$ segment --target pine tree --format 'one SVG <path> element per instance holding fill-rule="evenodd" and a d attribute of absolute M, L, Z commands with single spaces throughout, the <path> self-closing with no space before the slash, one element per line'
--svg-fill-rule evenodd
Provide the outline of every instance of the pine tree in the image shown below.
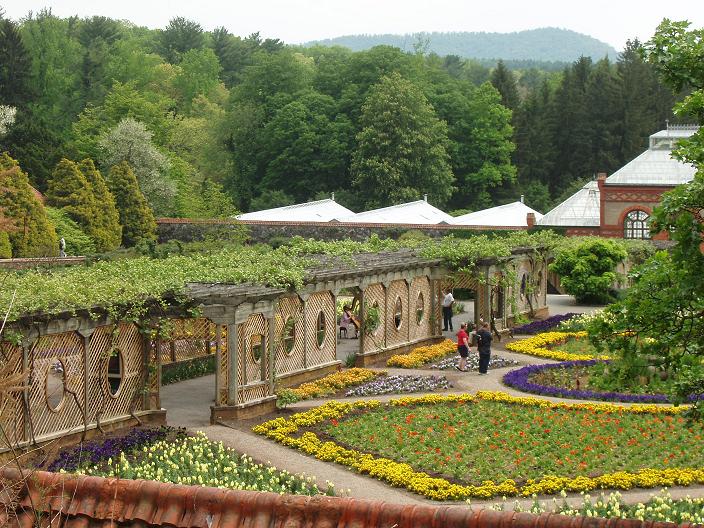
<path fill-rule="evenodd" d="M 515 76 L 505 65 L 502 60 L 499 60 L 495 69 L 491 72 L 490 83 L 498 90 L 501 95 L 501 103 L 508 108 L 515 111 L 518 107 L 520 102 Z"/>
<path fill-rule="evenodd" d="M 97 252 L 109 251 L 119 247 L 122 235 L 119 213 L 116 206 L 115 198 L 108 188 L 107 184 L 91 159 L 85 159 L 77 166 L 91 187 L 96 205 L 95 217 L 87 232 L 95 241 Z"/>
<path fill-rule="evenodd" d="M 56 166 L 49 181 L 46 195 L 47 203 L 52 206 L 63 209 L 68 215 L 73 220 L 89 235 L 95 230 L 96 213 L 100 205 L 96 202 L 92 187 L 80 170 L 75 162 L 64 158 Z"/>
<path fill-rule="evenodd" d="M 620 140 L 623 135 L 624 110 L 623 101 L 623 87 L 621 79 L 606 57 L 595 64 L 590 74 L 586 87 L 586 102 L 589 110 L 591 158 L 591 171 L 611 173 L 620 167 Z"/>
<path fill-rule="evenodd" d="M 21 171 L 17 161 L 12 158 L 5 152 L 0 157 L 0 227 L 6 234 L 12 248 L 12 256 L 19 257 L 55 256 L 58 251 L 58 243 L 55 229 L 48 219 L 43 205 L 34 192 L 25 173 Z"/>
<path fill-rule="evenodd" d="M 10 20 L 3 19 L 0 12 L 0 100 L 4 104 L 18 107 L 22 107 L 32 98 L 31 71 L 31 58 L 22 41 L 17 25 Z"/>
<path fill-rule="evenodd" d="M 565 69 L 563 80 L 556 92 L 551 113 L 555 123 L 554 144 L 556 148 L 556 160 L 550 183 L 550 190 L 553 195 L 557 195 L 572 182 L 577 179 L 591 176 L 593 172 L 593 167 L 591 163 L 591 135 L 589 117 L 589 111 L 586 99 L 586 86 L 591 68 L 591 62 L 589 58 L 582 57 L 571 66 Z"/>
<path fill-rule="evenodd" d="M 122 243 L 128 248 L 143 240 L 154 240 L 156 236 L 156 222 L 147 202 L 138 185 L 137 180 L 128 163 L 124 161 L 110 169 L 108 176 L 108 185 L 115 198 L 122 228 Z"/>

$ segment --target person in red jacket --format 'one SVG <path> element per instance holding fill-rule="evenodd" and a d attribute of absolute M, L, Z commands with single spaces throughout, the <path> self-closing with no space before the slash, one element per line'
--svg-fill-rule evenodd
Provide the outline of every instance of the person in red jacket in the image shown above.
<path fill-rule="evenodd" d="M 466 331 L 467 325 L 466 323 L 462 323 L 459 331 L 457 334 L 458 339 L 457 344 L 458 352 L 460 356 L 459 365 L 456 365 L 457 370 L 459 370 L 463 372 L 467 372 L 466 365 L 467 359 L 469 352 L 469 337 Z"/>

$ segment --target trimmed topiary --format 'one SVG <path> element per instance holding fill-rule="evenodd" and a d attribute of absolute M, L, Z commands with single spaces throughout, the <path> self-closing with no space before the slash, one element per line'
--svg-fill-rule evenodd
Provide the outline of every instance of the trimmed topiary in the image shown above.
<path fill-rule="evenodd" d="M 46 196 L 47 204 L 61 209 L 87 233 L 91 235 L 92 227 L 96 220 L 95 216 L 98 209 L 98 205 L 93 194 L 92 187 L 80 170 L 75 162 L 64 158 L 56 166 L 49 181 Z"/>
<path fill-rule="evenodd" d="M 108 185 L 115 198 L 120 217 L 120 222 L 122 226 L 122 243 L 127 247 L 131 247 L 144 240 L 156 240 L 156 223 L 152 212 L 145 198 L 140 189 L 135 176 L 128 163 L 124 161 L 110 169 L 108 176 Z"/>
<path fill-rule="evenodd" d="M 5 231 L 0 231 L 0 258 L 4 259 L 12 257 L 12 246 L 11 246 L 8 233 Z"/>
<path fill-rule="evenodd" d="M 100 252 L 108 251 L 118 248 L 121 242 L 122 232 L 119 214 L 116 205 L 115 198 L 108 188 L 107 184 L 92 160 L 88 158 L 79 163 L 78 168 L 92 188 L 94 199 L 96 205 L 95 216 L 88 228 L 88 233 L 95 242 L 96 250 Z"/>
<path fill-rule="evenodd" d="M 6 152 L 0 155 L 0 216 L 3 224 L 1 228 L 6 234 L 10 244 L 13 257 L 30 257 L 55 256 L 58 252 L 58 241 L 54 227 L 48 220 L 43 204 L 36 195 L 29 183 L 27 175 L 21 170 L 17 161 L 10 157 Z"/>

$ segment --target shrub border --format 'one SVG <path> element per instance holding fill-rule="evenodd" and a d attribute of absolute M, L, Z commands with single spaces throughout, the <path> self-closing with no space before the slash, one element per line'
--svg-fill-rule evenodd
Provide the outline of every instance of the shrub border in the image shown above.
<path fill-rule="evenodd" d="M 320 460 L 338 463 L 356 471 L 419 494 L 433 500 L 464 500 L 471 497 L 480 498 L 489 498 L 497 496 L 530 496 L 536 494 L 555 494 L 564 491 L 582 492 L 597 489 L 614 489 L 649 488 L 661 486 L 704 484 L 704 468 L 643 469 L 633 473 L 619 471 L 592 478 L 582 476 L 574 478 L 546 475 L 536 480 L 530 479 L 520 488 L 511 478 L 498 484 L 488 480 L 478 486 L 454 484 L 442 478 L 432 477 L 426 473 L 414 470 L 410 465 L 343 447 L 331 441 L 323 441 L 313 432 L 304 430 L 300 436 L 293 436 L 302 428 L 309 427 L 327 420 L 338 419 L 355 410 L 379 408 L 382 404 L 377 400 L 360 400 L 352 403 L 332 401 L 303 413 L 297 413 L 288 418 L 277 418 L 254 427 L 253 431 L 288 447 L 295 448 Z M 664 407 L 653 405 L 636 405 L 625 407 L 608 403 L 563 403 L 528 397 L 516 397 L 502 392 L 480 391 L 475 395 L 468 394 L 450 395 L 429 395 L 418 397 L 407 397 L 391 400 L 388 405 L 401 406 L 455 402 L 460 404 L 482 400 L 553 409 L 577 409 L 608 413 L 664 414 L 674 415 L 685 411 L 686 407 Z"/>

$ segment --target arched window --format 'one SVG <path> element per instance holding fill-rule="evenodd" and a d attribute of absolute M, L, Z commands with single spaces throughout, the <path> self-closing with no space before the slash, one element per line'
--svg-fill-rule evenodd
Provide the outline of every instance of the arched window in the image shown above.
<path fill-rule="evenodd" d="M 624 239 L 650 239 L 650 233 L 648 223 L 649 215 L 645 211 L 639 210 L 634 210 L 627 213 L 624 222 Z"/>

